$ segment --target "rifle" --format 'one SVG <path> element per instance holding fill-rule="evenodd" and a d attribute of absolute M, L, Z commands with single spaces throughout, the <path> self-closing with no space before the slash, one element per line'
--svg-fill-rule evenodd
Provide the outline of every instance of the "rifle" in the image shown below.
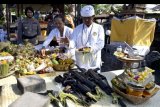
<path fill-rule="evenodd" d="M 112 96 L 114 101 L 115 99 L 118 101 L 115 101 L 119 103 L 120 106 L 121 104 L 121 107 L 126 107 L 126 105 L 122 100 L 120 97 L 115 96 L 115 94 L 113 94 L 114 92 L 110 86 L 106 78 L 105 79 L 107 81 L 104 82 L 101 77 L 103 77 L 104 80 L 104 77 L 105 76 L 99 76 L 101 75 L 95 72 L 100 69 L 98 68 L 94 69 L 90 69 L 87 71 L 87 75 L 89 75 L 92 79 L 93 77 L 93 80 L 106 94 Z"/>
<path fill-rule="evenodd" d="M 99 87 L 108 95 L 112 95 L 110 94 L 114 92 L 113 91 L 111 87 L 109 86 L 108 81 L 104 82 L 100 76 L 99 77 L 98 73 L 95 72 L 100 69 L 98 68 L 94 69 L 95 70 L 89 69 L 87 72 L 87 73 Z"/>
<path fill-rule="evenodd" d="M 87 86 L 91 89 L 93 90 L 91 91 L 95 91 L 96 84 L 93 82 L 87 79 L 81 75 L 78 71 L 73 70 L 71 71 L 70 72 L 76 80 L 80 81 L 81 83 L 86 85 Z"/>
<path fill-rule="evenodd" d="M 71 88 L 75 95 L 76 94 L 82 101 L 83 99 L 83 104 L 88 105 L 86 104 L 85 103 L 84 98 L 80 98 L 80 97 L 85 96 L 88 101 L 90 100 L 91 101 L 98 102 L 96 101 L 100 98 L 98 97 L 97 96 L 92 94 L 91 88 L 90 88 L 85 84 L 81 83 L 78 79 L 77 81 L 77 78 L 73 78 L 75 77 L 69 72 L 70 73 L 66 73 L 62 76 L 60 75 L 55 77 L 55 81 L 59 83 L 63 83 L 61 84 L 65 87 L 68 86 L 71 86 Z M 79 75 L 81 74 L 75 73 Z M 81 96 L 78 94 L 82 94 Z M 68 93 L 67 90 L 66 92 Z M 76 70 L 75 72 L 77 72 Z M 69 93 L 71 93 L 70 91 Z"/>

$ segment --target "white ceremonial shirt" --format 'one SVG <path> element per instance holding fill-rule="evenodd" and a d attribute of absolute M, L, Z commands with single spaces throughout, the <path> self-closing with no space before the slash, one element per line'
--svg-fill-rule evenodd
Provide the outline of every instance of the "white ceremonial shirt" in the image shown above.
<path fill-rule="evenodd" d="M 100 67 L 101 65 L 101 50 L 104 46 L 104 36 L 105 36 L 104 32 L 104 28 L 100 25 L 93 22 L 88 28 L 85 24 L 81 24 L 77 26 L 74 30 L 72 34 L 72 38 L 70 42 L 70 46 L 69 47 L 75 50 L 75 51 L 76 52 L 71 54 L 75 54 L 76 64 L 82 68 L 88 69 Z M 85 53 L 85 54 L 81 52 L 77 51 L 76 50 L 84 47 L 91 47 L 91 52 L 89 53 Z"/>
<path fill-rule="evenodd" d="M 50 33 L 44 42 L 43 45 L 45 48 L 48 46 L 53 39 L 55 36 L 57 40 L 60 39 L 61 35 L 60 37 L 60 30 L 59 32 L 58 28 L 54 28 Z M 66 26 L 64 26 L 63 36 L 61 37 L 65 38 L 66 37 L 70 40 L 71 39 L 71 35 L 73 31 L 74 30 Z"/>

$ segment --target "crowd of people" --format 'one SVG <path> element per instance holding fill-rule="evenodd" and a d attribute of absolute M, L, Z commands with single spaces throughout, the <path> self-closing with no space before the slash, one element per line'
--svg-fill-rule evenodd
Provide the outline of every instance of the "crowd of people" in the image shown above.
<path fill-rule="evenodd" d="M 62 44 L 63 46 L 67 46 L 68 52 L 74 57 L 72 57 L 76 62 L 76 63 L 79 67 L 88 69 L 91 68 L 96 68 L 101 66 L 101 51 L 104 46 L 105 42 L 104 37 L 105 39 L 105 32 L 103 26 L 99 24 L 94 22 L 95 12 L 94 7 L 91 5 L 87 5 L 83 7 L 82 7 L 80 11 L 80 14 L 82 19 L 82 23 L 79 25 L 75 26 L 73 17 L 69 14 L 65 15 L 62 14 L 59 9 L 53 9 L 51 13 L 44 20 L 48 22 L 47 29 L 47 35 L 44 41 L 41 45 L 40 51 L 43 55 L 47 47 L 54 47 L 59 46 Z M 25 10 L 25 15 L 27 16 L 18 22 L 17 31 L 17 44 L 22 45 L 26 40 L 34 45 L 39 45 L 38 41 L 38 37 L 41 36 L 41 30 L 40 23 L 38 19 L 39 15 L 39 12 L 35 12 L 32 7 L 26 7 Z M 88 49 L 86 53 L 87 54 L 85 54 L 79 50 L 81 50 L 85 49 L 86 48 Z"/>
<path fill-rule="evenodd" d="M 107 46 L 105 45 L 110 43 L 111 27 L 111 19 L 114 17 L 109 17 L 109 18 L 106 23 L 109 25 L 105 26 L 101 25 L 96 22 L 95 21 L 94 16 L 95 18 L 95 11 L 93 6 L 91 5 L 87 5 L 83 7 L 82 7 L 80 11 L 81 18 L 82 23 L 76 26 L 75 27 L 73 15 L 72 17 L 69 11 L 68 14 L 62 14 L 58 8 L 54 8 L 43 20 L 47 22 L 46 34 L 46 38 L 45 39 L 41 44 L 40 51 L 43 53 L 45 53 L 46 48 L 50 47 L 54 47 L 62 45 L 67 47 L 69 53 L 72 54 L 73 58 L 78 66 L 88 69 L 89 68 L 94 68 L 101 67 L 101 50 Z M 17 28 L 17 44 L 23 44 L 26 40 L 28 41 L 34 45 L 39 45 L 38 38 L 42 35 L 39 18 L 40 18 L 40 12 L 38 11 L 34 11 L 32 7 L 26 7 L 25 12 L 26 17 L 20 21 L 19 22 Z M 87 51 L 87 55 L 82 52 L 76 50 L 82 50 L 85 48 L 89 49 Z"/>
<path fill-rule="evenodd" d="M 68 52 L 76 62 L 76 63 L 79 67 L 87 69 L 94 68 L 101 68 L 102 64 L 102 51 L 103 47 L 106 52 L 109 50 L 105 50 L 106 44 L 110 44 L 111 26 L 111 19 L 114 17 L 109 17 L 107 24 L 109 25 L 105 26 L 105 27 L 95 22 L 94 18 L 95 16 L 95 11 L 93 6 L 91 5 L 87 5 L 83 7 L 82 7 L 80 11 L 81 19 L 82 19 L 82 23 L 76 26 L 75 26 L 73 17 L 69 14 L 66 15 L 62 14 L 58 8 L 52 10 L 48 16 L 43 19 L 44 21 L 48 22 L 46 32 L 47 30 L 47 35 L 40 48 L 40 51 L 43 55 L 48 47 L 54 47 L 62 45 L 62 46 L 66 46 L 68 50 Z M 40 23 L 38 20 L 39 16 L 39 12 L 34 12 L 33 8 L 31 7 L 26 7 L 25 12 L 26 18 L 22 19 L 18 24 L 17 35 L 17 44 L 23 44 L 26 40 L 33 44 L 35 46 L 39 44 L 38 41 L 38 37 L 41 36 L 41 32 Z M 5 27 L 4 27 L 0 29 L 0 41 L 4 41 L 7 37 L 7 33 Z M 85 54 L 81 51 L 87 48 L 87 52 Z"/>

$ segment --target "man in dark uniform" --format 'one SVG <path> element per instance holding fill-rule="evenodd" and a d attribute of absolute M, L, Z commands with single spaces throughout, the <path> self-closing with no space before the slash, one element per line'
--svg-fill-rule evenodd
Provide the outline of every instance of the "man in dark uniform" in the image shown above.
<path fill-rule="evenodd" d="M 24 42 L 24 40 L 27 40 L 34 45 L 36 45 L 38 41 L 37 38 L 37 36 L 41 35 L 41 31 L 39 22 L 37 22 L 39 21 L 33 18 L 34 14 L 34 11 L 32 7 L 26 7 L 25 12 L 25 14 L 27 17 L 23 19 L 23 20 L 18 23 L 18 44 L 20 44 Z"/>

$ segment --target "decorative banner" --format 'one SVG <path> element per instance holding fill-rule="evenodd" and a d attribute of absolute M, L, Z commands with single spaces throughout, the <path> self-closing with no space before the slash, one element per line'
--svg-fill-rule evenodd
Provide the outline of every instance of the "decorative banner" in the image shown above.
<path fill-rule="evenodd" d="M 124 41 L 128 43 L 129 45 L 134 46 L 132 45 L 145 46 L 150 46 L 154 38 L 155 27 L 156 25 L 156 20 L 150 19 L 151 20 L 144 19 L 137 17 L 129 17 L 131 18 L 121 20 L 116 18 L 114 18 L 112 19 L 111 28 L 111 41 L 118 42 L 124 42 Z"/>

